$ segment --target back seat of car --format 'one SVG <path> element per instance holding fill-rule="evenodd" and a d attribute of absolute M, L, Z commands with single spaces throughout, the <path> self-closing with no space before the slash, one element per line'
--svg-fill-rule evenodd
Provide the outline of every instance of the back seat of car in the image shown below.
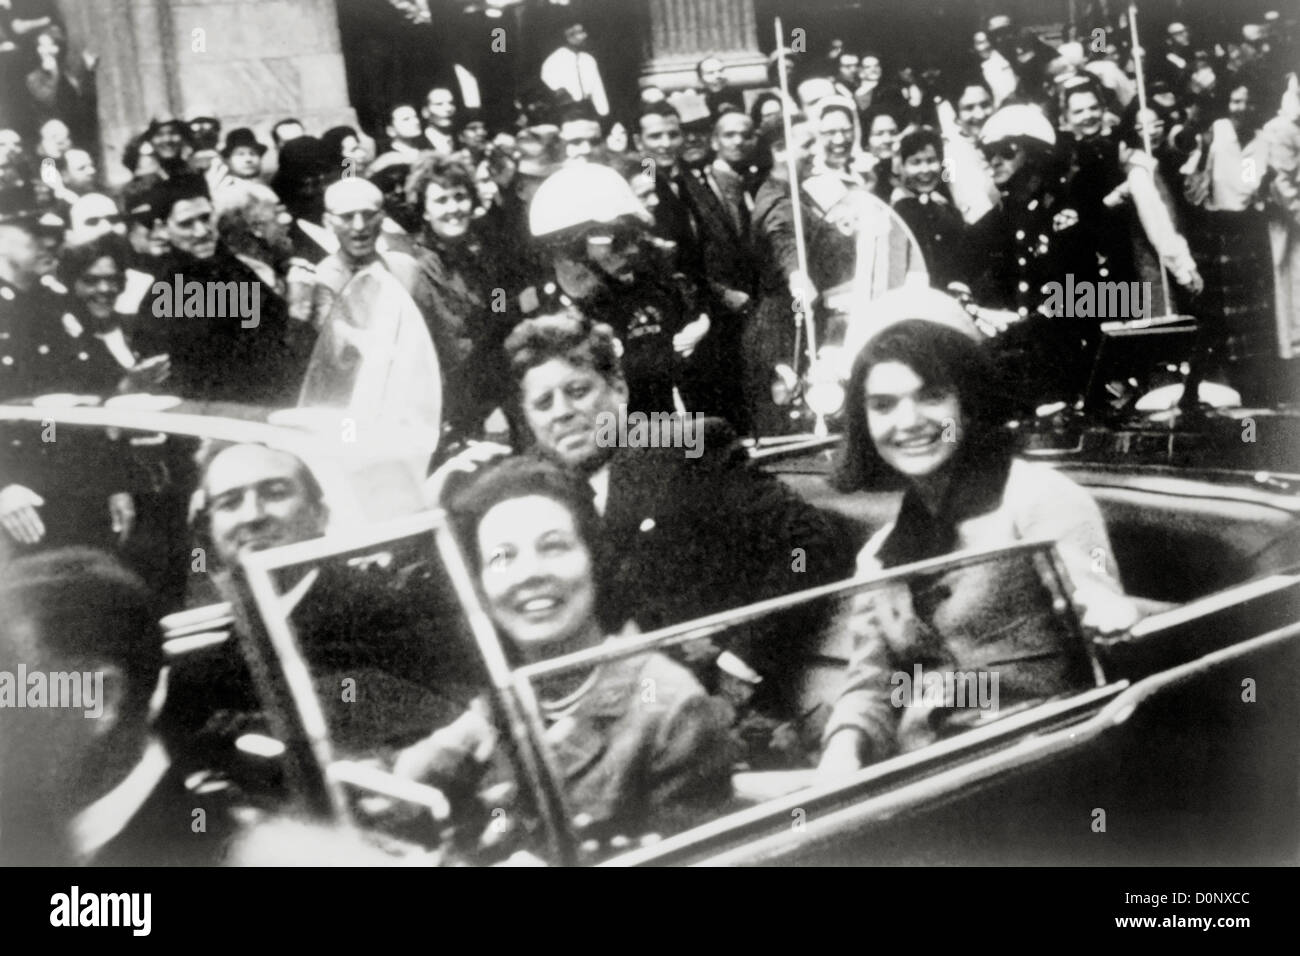
<path fill-rule="evenodd" d="M 1300 502 L 1291 503 L 1248 487 L 1227 489 L 1207 482 L 1170 477 L 1101 474 L 1065 471 L 1087 488 L 1103 511 L 1124 589 L 1151 610 L 1166 609 L 1258 577 L 1300 565 Z"/>
<path fill-rule="evenodd" d="M 1103 512 L 1122 583 L 1146 617 L 1264 575 L 1300 566 L 1300 503 L 1246 486 L 1229 488 L 1209 482 L 1183 478 L 1066 468 L 1062 471 L 1089 490 Z M 843 517 L 858 547 L 897 513 L 901 493 L 885 491 L 842 495 L 829 488 L 824 475 L 805 473 L 781 474 L 804 498 Z M 792 677 L 802 713 L 822 704 L 828 707 L 837 697 L 850 650 L 847 635 L 827 634 L 803 644 L 807 652 L 798 675 Z M 1175 653 L 1167 648 L 1161 657 Z"/>

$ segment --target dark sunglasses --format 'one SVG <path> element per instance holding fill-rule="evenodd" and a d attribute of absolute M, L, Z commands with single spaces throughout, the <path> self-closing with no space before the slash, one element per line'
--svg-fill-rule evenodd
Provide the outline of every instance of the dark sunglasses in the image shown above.
<path fill-rule="evenodd" d="M 613 225 L 591 227 L 559 243 L 557 250 L 567 258 L 579 261 L 586 259 L 592 246 L 604 246 L 610 249 L 624 248 L 639 241 L 641 233 L 634 227 Z"/>
<path fill-rule="evenodd" d="M 1006 161 L 1014 160 L 1022 151 L 1019 146 L 1011 141 L 981 146 L 981 151 L 987 159 L 1000 159 Z"/>
<path fill-rule="evenodd" d="M 125 222 L 126 218 L 123 214 L 111 214 L 109 215 L 88 217 L 85 221 L 86 226 L 96 226 L 107 223 L 107 224 L 114 225 Z"/>

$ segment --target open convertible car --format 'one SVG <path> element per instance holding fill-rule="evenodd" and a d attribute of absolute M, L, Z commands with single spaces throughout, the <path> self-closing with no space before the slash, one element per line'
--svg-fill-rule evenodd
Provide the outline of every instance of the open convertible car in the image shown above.
<path fill-rule="evenodd" d="M 265 698 L 277 716 L 278 753 L 301 807 L 321 817 L 441 851 L 444 859 L 497 862 L 522 858 L 560 864 L 751 864 L 990 863 L 1197 864 L 1294 862 L 1300 845 L 1300 746 L 1295 733 L 1300 671 L 1300 528 L 1295 490 L 1113 468 L 1070 467 L 1069 473 L 1094 492 L 1110 523 L 1125 584 L 1150 613 L 1128 636 L 1104 642 L 1086 641 L 1066 599 L 1069 584 L 1049 542 L 1028 542 L 995 552 L 962 554 L 897 569 L 882 578 L 848 581 L 529 667 L 511 668 L 438 514 L 426 514 L 368 531 L 250 555 L 246 563 L 265 626 L 249 650 L 263 662 Z M 705 639 L 725 642 L 727 633 L 803 604 L 842 599 L 861 590 L 904 583 L 916 593 L 978 565 L 1023 580 L 1023 593 L 1078 650 L 1078 690 L 1028 707 L 988 708 L 934 743 L 867 767 L 850 778 L 825 783 L 797 756 L 735 766 L 732 800 L 664 832 L 591 836 L 566 804 L 562 768 L 549 746 L 536 683 L 564 671 Z M 394 632 L 423 631 L 449 712 L 486 693 L 512 756 L 509 780 L 457 798 L 386 774 L 383 757 L 421 731 L 397 720 L 360 718 L 312 635 L 295 622 L 321 620 L 322 609 L 365 577 L 396 606 L 421 609 L 422 620 L 389 620 Z M 805 717 L 833 701 L 849 650 L 831 635 L 802 643 L 790 676 Z M 411 679 L 414 669 L 395 658 L 374 679 L 379 709 L 416 710 L 385 688 L 397 678 Z M 424 596 L 392 601 L 402 588 Z M 966 689 L 986 705 L 986 687 Z"/>
<path fill-rule="evenodd" d="M 153 395 L 110 401 L 60 395 L 0 406 L 0 476 L 39 492 L 50 543 L 90 544 L 117 553 L 159 597 L 169 687 L 159 731 L 198 788 L 226 788 L 255 816 L 304 818 L 395 860 L 484 864 L 538 862 L 555 865 L 1084 863 L 1089 864 L 1268 864 L 1300 861 L 1300 478 L 1296 413 L 1283 410 L 1142 408 L 1107 387 L 1152 364 L 1142 349 L 1168 327 L 1151 332 L 1117 329 L 1088 401 L 1024 424 L 1026 455 L 1059 468 L 1094 495 L 1107 522 L 1119 578 L 1146 614 L 1128 635 L 1103 641 L 1085 635 L 1068 598 L 1071 586 L 1050 542 L 1025 541 L 998 551 L 957 554 L 779 598 L 530 666 L 516 666 L 501 645 L 441 513 L 425 510 L 421 490 L 433 444 L 348 418 L 347 412 L 199 406 Z M 756 628 L 784 638 L 784 712 L 756 714 L 743 683 L 724 676 L 717 691 L 735 713 L 731 796 L 643 832 L 599 832 L 567 802 L 563 762 L 552 748 L 538 688 L 555 676 L 655 649 L 676 654 Z M 836 604 L 868 589 L 906 587 L 917 598 L 974 573 L 1014 577 L 1021 602 L 1074 651 L 1074 689 L 1035 703 L 998 707 L 997 688 L 971 682 L 964 718 L 939 726 L 934 740 L 832 781 L 815 772 L 820 728 L 838 694 L 849 654 L 847 636 L 819 626 Z M 244 555 L 240 597 L 222 589 L 192 508 L 199 479 L 195 458 L 205 442 L 255 442 L 295 454 L 320 488 L 329 518 L 323 537 Z M 863 541 L 898 509 L 895 491 L 835 494 L 826 481 L 834 436 L 759 442 L 750 467 L 770 469 L 808 500 L 843 516 Z M 394 755 L 477 706 L 498 731 L 502 766 L 470 787 L 437 787 L 393 774 Z M 251 677 L 251 695 L 240 707 L 213 692 L 232 660 Z M 272 840 L 259 859 L 291 863 Z"/>
<path fill-rule="evenodd" d="M 1148 614 L 1128 635 L 1109 641 L 1087 641 L 1065 597 L 1070 589 L 1049 542 L 1027 542 L 994 553 L 960 554 L 783 598 L 529 667 L 511 667 L 439 512 L 420 511 L 421 462 L 233 409 L 0 406 L 7 467 L 58 479 L 41 487 L 50 512 L 102 512 L 106 539 L 159 593 L 175 720 L 169 741 L 213 786 L 225 781 L 262 811 L 291 812 L 358 834 L 399 857 L 418 852 L 443 862 L 541 861 L 554 864 L 967 863 L 1219 864 L 1296 862 L 1300 848 L 1300 476 L 1277 471 L 1199 468 L 1169 455 L 1191 436 L 1166 427 L 1165 444 L 1124 461 L 1116 448 L 1145 449 L 1156 425 L 1109 430 L 1106 443 L 1046 428 L 1027 454 L 1054 463 L 1093 494 L 1107 519 L 1120 577 Z M 1078 690 L 1028 707 L 986 707 L 930 744 L 866 767 L 850 778 L 823 782 L 814 773 L 817 717 L 834 701 L 849 649 L 833 635 L 791 627 L 789 735 L 805 744 L 737 760 L 731 800 L 655 833 L 589 834 L 570 808 L 538 703 L 538 681 L 609 658 L 709 641 L 725 645 L 728 633 L 768 620 L 799 621 L 798 606 L 821 607 L 865 589 L 904 582 L 914 593 L 976 564 L 1019 576 L 1024 594 L 1078 650 Z M 265 443 L 297 454 L 323 490 L 332 517 L 326 537 L 246 556 L 254 612 L 245 628 L 209 582 L 186 510 L 197 481 L 192 456 L 209 439 Z M 388 770 L 393 752 L 451 721 L 477 698 L 487 702 L 509 758 L 508 772 L 471 793 L 446 792 L 396 777 Z M 891 491 L 838 496 L 826 485 L 827 451 L 816 448 L 759 451 L 752 466 L 772 469 L 810 500 L 843 513 L 865 535 L 891 517 L 898 501 Z M 259 704 L 253 714 L 222 715 L 193 674 L 234 645 L 251 668 Z M 130 533 L 115 536 L 108 524 L 107 497 L 124 491 L 135 503 Z"/>

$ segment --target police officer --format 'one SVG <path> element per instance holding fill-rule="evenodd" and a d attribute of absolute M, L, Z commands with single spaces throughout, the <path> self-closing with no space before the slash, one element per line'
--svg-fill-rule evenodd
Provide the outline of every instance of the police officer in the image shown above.
<path fill-rule="evenodd" d="M 83 328 L 72 317 L 66 291 L 53 278 L 65 224 L 57 215 L 38 206 L 30 189 L 20 186 L 0 190 L 0 400 L 54 392 L 101 393 L 110 389 L 122 373 L 103 360 L 102 350 L 89 347 Z"/>
<path fill-rule="evenodd" d="M 588 163 L 560 169 L 541 185 L 529 209 L 530 230 L 549 253 L 559 290 L 590 320 L 610 323 L 622 345 L 622 362 L 629 391 L 628 410 L 672 412 L 674 408 L 673 387 L 680 384 L 683 365 L 709 329 L 709 319 L 698 311 L 692 285 L 673 271 L 651 236 L 648 216 L 627 182 L 612 169 Z"/>
<path fill-rule="evenodd" d="M 0 401 L 58 393 L 106 395 L 122 376 L 122 370 L 73 317 L 66 292 L 52 279 L 63 232 L 63 221 L 39 207 L 30 188 L 18 186 L 0 191 Z M 102 460 L 104 449 L 101 441 L 66 435 L 56 444 L 32 423 L 0 427 L 0 559 L 15 547 L 28 548 L 71 542 L 103 544 L 111 541 L 115 529 L 124 529 L 130 504 L 114 493 L 117 489 Z M 43 510 L 47 498 L 58 501 L 58 506 Z M 87 483 L 86 474 L 93 474 L 98 481 Z"/>
<path fill-rule="evenodd" d="M 1020 396 L 1024 410 L 1049 401 L 1074 398 L 1082 391 L 1090 363 L 1092 332 L 1087 323 L 1044 314 L 1048 283 L 1065 281 L 1067 273 L 1092 278 L 1098 263 L 1082 230 L 1077 211 L 1067 206 L 1064 176 L 1055 158 L 1056 136 L 1051 124 L 1037 107 L 1021 104 L 1005 106 L 992 116 L 981 131 L 980 145 L 1002 200 L 970 228 L 965 269 L 975 305 L 1002 312 L 1001 325 L 1011 324 L 999 339 L 1008 384 Z"/>

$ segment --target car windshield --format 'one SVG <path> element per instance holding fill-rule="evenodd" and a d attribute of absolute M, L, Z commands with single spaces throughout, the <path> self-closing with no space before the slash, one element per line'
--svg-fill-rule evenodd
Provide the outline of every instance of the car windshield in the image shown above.
<path fill-rule="evenodd" d="M 525 848 L 557 862 L 590 862 L 679 833 L 819 782 L 815 772 L 828 722 L 838 712 L 855 641 L 853 611 L 872 601 L 907 607 L 921 653 L 882 657 L 892 670 L 875 676 L 898 753 L 950 738 L 1048 700 L 1095 687 L 1099 678 L 1070 606 L 1062 570 L 1049 543 L 1030 543 L 989 552 L 968 552 L 741 608 L 648 635 L 627 629 L 586 650 L 520 666 L 496 635 L 453 547 L 443 540 L 437 516 L 421 516 L 399 536 L 346 541 L 338 537 L 253 555 L 245 562 L 262 623 L 249 648 L 276 680 L 263 680 L 262 692 L 274 700 L 280 739 L 299 736 L 318 769 L 303 771 L 337 801 L 335 809 L 389 834 L 420 805 L 426 843 L 450 844 L 474 862 L 493 862 Z M 766 689 L 744 661 L 759 653 L 780 653 L 787 662 L 788 686 Z M 371 813 L 377 793 L 393 797 L 411 779 L 446 797 L 379 800 L 384 812 Z M 358 765 L 382 775 L 359 780 Z"/>
<path fill-rule="evenodd" d="M 245 556 L 248 603 L 257 616 L 238 634 L 267 714 L 265 728 L 279 742 L 305 806 L 336 820 L 359 822 L 378 834 L 454 854 L 479 851 L 480 835 L 495 835 L 508 805 L 512 820 L 528 821 L 518 837 L 527 842 L 538 828 L 529 790 L 514 784 L 537 773 L 515 765 L 519 759 L 508 733 L 470 769 L 448 758 L 422 782 L 437 783 L 437 790 L 391 772 L 420 753 L 433 733 L 449 727 L 509 727 L 509 717 L 501 713 L 487 661 L 500 652 L 492 636 L 486 653 L 473 625 L 476 603 L 455 576 L 465 574 L 436 514 L 423 514 L 358 534 L 338 535 Z"/>

